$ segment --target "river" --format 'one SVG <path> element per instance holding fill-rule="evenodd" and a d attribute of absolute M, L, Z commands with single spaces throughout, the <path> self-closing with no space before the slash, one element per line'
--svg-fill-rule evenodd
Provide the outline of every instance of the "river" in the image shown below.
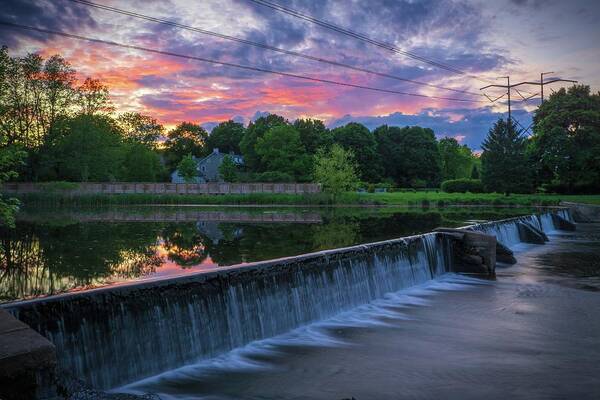
<path fill-rule="evenodd" d="M 551 232 L 546 245 L 516 245 L 517 265 L 498 267 L 496 280 L 490 281 L 447 275 L 417 287 L 406 289 L 362 307 L 276 338 L 255 343 L 221 357 L 185 367 L 118 389 L 133 393 L 155 392 L 165 399 L 358 399 L 599 399 L 600 392 L 600 224 L 579 224 L 576 232 Z"/>

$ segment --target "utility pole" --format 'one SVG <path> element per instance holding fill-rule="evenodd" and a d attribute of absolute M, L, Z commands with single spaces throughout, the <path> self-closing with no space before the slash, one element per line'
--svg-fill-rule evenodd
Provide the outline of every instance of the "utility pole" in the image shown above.
<path fill-rule="evenodd" d="M 516 87 L 523 85 L 533 85 L 540 86 L 542 102 L 543 104 L 543 87 L 545 85 L 557 82 L 563 82 L 578 83 L 574 80 L 558 79 L 553 79 L 547 82 L 544 82 L 544 75 L 551 74 L 555 72 L 542 72 L 540 75 L 540 82 L 532 82 L 528 81 L 516 83 L 511 85 L 509 76 L 496 78 L 499 79 L 507 78 L 507 85 L 499 85 L 491 84 L 479 89 L 482 90 L 493 87 L 503 88 L 507 90 L 506 94 L 508 101 L 508 122 L 513 123 L 511 105 L 511 89 L 515 88 L 516 92 L 526 101 L 537 95 L 538 93 L 532 95 L 528 97 L 523 96 Z M 505 96 L 503 95 L 500 96 L 495 99 L 491 99 L 485 92 L 484 94 L 492 103 Z M 532 125 L 527 128 L 524 128 L 522 132 L 526 133 Z M 517 120 L 513 120 L 520 126 L 523 127 Z"/>
<path fill-rule="evenodd" d="M 542 72 L 540 75 L 540 82 L 535 82 L 527 81 L 521 82 L 511 85 L 509 76 L 501 77 L 497 79 L 507 79 L 507 85 L 501 85 L 491 84 L 479 89 L 482 90 L 493 87 L 503 88 L 507 90 L 508 106 L 508 121 L 512 121 L 511 98 L 511 89 L 523 85 L 533 85 L 541 87 L 541 91 L 542 103 L 543 101 L 543 89 L 544 85 L 546 85 L 557 82 L 561 82 L 578 83 L 574 80 L 562 79 L 553 79 L 544 83 L 544 75 L 551 74 L 554 72 Z M 504 94 L 496 99 L 492 99 L 486 95 L 491 102 L 494 102 L 504 96 Z M 522 96 L 524 100 L 528 100 L 537 95 L 538 94 L 534 94 L 526 98 Z M 517 89 L 517 93 L 521 94 L 520 93 Z"/>
<path fill-rule="evenodd" d="M 515 87 L 523 85 L 531 85 L 540 86 L 541 92 L 540 91 L 541 97 L 542 104 L 544 100 L 544 93 L 543 91 L 544 85 L 553 84 L 551 83 L 562 82 L 575 83 L 579 82 L 575 80 L 561 79 L 553 79 L 546 82 L 544 80 L 544 75 L 551 74 L 555 72 L 542 72 L 540 75 L 540 82 L 536 82 L 528 81 L 522 82 L 512 85 L 512 87 Z"/>
<path fill-rule="evenodd" d="M 544 75 L 551 74 L 555 73 L 553 72 L 543 72 L 540 74 L 540 78 L 541 96 L 541 102 L 543 105 L 544 99 Z"/>
<path fill-rule="evenodd" d="M 510 79 L 509 75 L 504 77 L 500 77 L 497 79 L 507 79 L 507 85 L 496 85 L 492 84 L 481 88 L 479 89 L 482 90 L 492 87 L 498 87 L 507 89 L 508 109 L 508 121 L 511 121 L 511 100 L 510 91 L 511 87 L 510 83 Z"/>
<path fill-rule="evenodd" d="M 508 108 L 508 117 L 509 125 L 510 127 L 510 122 L 512 121 L 511 116 L 511 95 L 510 88 L 511 90 L 510 81 L 510 77 L 508 76 L 506 77 L 507 81 L 507 90 Z"/>

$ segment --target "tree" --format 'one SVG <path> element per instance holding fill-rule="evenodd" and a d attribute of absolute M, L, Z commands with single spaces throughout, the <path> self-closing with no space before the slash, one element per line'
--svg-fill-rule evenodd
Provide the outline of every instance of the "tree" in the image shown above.
<path fill-rule="evenodd" d="M 273 114 L 269 114 L 268 116 L 259 118 L 255 121 L 250 123 L 244 134 L 240 143 L 240 148 L 243 155 L 245 164 L 251 171 L 258 172 L 264 171 L 265 167 L 261 163 L 261 158 L 257 153 L 255 147 L 259 139 L 265 135 L 267 131 L 276 126 L 287 125 L 289 124 L 283 117 Z"/>
<path fill-rule="evenodd" d="M 438 150 L 440 154 L 441 168 L 441 180 L 450 180 L 470 177 L 473 169 L 475 156 L 474 158 L 471 149 L 464 145 L 460 145 L 457 140 L 453 138 L 445 137 L 438 142 Z"/>
<path fill-rule="evenodd" d="M 482 181 L 487 191 L 494 191 L 508 195 L 513 192 L 521 192 L 528 191 L 530 183 L 528 178 L 530 166 L 527 162 L 526 151 L 527 139 L 521 135 L 512 121 L 506 121 L 499 119 L 490 130 L 482 145 L 483 152 L 481 157 L 482 161 Z"/>
<path fill-rule="evenodd" d="M 222 179 L 226 182 L 235 182 L 237 179 L 237 168 L 233 159 L 230 155 L 225 155 L 221 164 L 219 167 L 219 173 Z"/>
<path fill-rule="evenodd" d="M 99 80 L 88 77 L 78 89 L 78 105 L 81 113 L 85 115 L 93 115 L 101 113 L 110 113 L 114 111 L 110 98 L 108 87 Z"/>
<path fill-rule="evenodd" d="M 164 128 L 155 118 L 135 112 L 129 112 L 120 115 L 117 119 L 117 122 L 123 133 L 125 140 L 130 142 L 142 144 L 151 148 L 155 148 L 158 140 L 164 133 Z"/>
<path fill-rule="evenodd" d="M 48 150 L 44 164 L 46 168 L 44 174 L 47 179 L 61 179 L 75 181 L 114 181 L 120 178 L 123 158 L 123 149 L 120 131 L 111 118 L 103 115 L 80 115 L 63 122 L 56 128 L 61 134 Z"/>
<path fill-rule="evenodd" d="M 315 155 L 314 170 L 314 181 L 321 184 L 324 190 L 333 194 L 334 197 L 344 192 L 356 189 L 358 184 L 357 167 L 352 151 L 346 150 L 338 144 L 333 144 L 328 152 L 323 148 L 319 149 Z"/>
<path fill-rule="evenodd" d="M 120 180 L 132 182 L 154 182 L 162 179 L 164 172 L 160 159 L 157 153 L 151 149 L 148 145 L 140 143 L 124 143 L 123 168 Z"/>
<path fill-rule="evenodd" d="M 19 145 L 28 150 L 35 149 L 43 143 L 56 121 L 69 115 L 75 92 L 73 86 L 75 79 L 75 72 L 66 60 L 56 54 L 45 61 L 42 57 L 34 53 L 29 54 L 21 58 L 10 58 L 7 47 L 1 47 L 0 52 L 0 129 L 8 145 Z"/>
<path fill-rule="evenodd" d="M 300 139 L 309 154 L 315 154 L 320 147 L 331 145 L 333 139 L 329 130 L 327 129 L 322 121 L 314 119 L 297 119 L 293 125 L 300 135 Z"/>
<path fill-rule="evenodd" d="M 240 123 L 229 120 L 218 124 L 211 132 L 207 140 L 207 147 L 209 152 L 216 148 L 218 148 L 221 152 L 226 153 L 232 152 L 239 155 L 241 151 L 240 144 L 245 132 L 244 126 Z"/>
<path fill-rule="evenodd" d="M 378 144 L 378 151 L 383 163 L 386 177 L 392 178 L 398 184 L 404 186 L 435 186 L 439 184 L 441 172 L 439 151 L 434 133 L 431 129 L 418 127 L 391 127 L 384 125 L 375 129 L 374 134 Z"/>
<path fill-rule="evenodd" d="M 383 169 L 381 163 L 381 159 L 377 151 L 377 143 L 373 134 L 362 124 L 351 122 L 344 126 L 336 128 L 332 130 L 333 139 L 334 143 L 341 145 L 344 149 L 352 151 L 355 157 L 358 167 L 358 173 L 362 180 L 369 182 L 378 182 L 382 177 Z"/>
<path fill-rule="evenodd" d="M 190 154 L 196 157 L 200 157 L 206 154 L 206 143 L 208 135 L 205 129 L 199 125 L 188 122 L 183 122 L 168 133 L 168 138 L 165 144 L 165 160 L 169 170 L 173 170 L 186 154 Z"/>
<path fill-rule="evenodd" d="M 272 128 L 267 131 L 264 136 L 259 138 L 255 146 L 255 152 L 266 171 L 286 173 L 292 176 L 298 181 L 305 181 L 309 179 L 311 167 L 311 159 L 306 150 L 301 142 L 299 133 L 296 129 L 289 125 L 279 125 Z"/>
<path fill-rule="evenodd" d="M 564 88 L 553 94 L 535 112 L 533 133 L 530 149 L 530 155 L 536 164 L 539 183 L 556 183 L 566 186 L 569 192 L 573 191 L 575 185 L 587 185 L 594 190 L 600 190 L 600 113 L 600 93 L 591 96 L 589 86 L 576 85 L 566 90 Z"/>
<path fill-rule="evenodd" d="M 22 162 L 25 155 L 25 152 L 14 147 L 4 147 L 0 149 L 0 185 L 1 185 L 8 180 L 16 177 L 15 167 Z M 19 203 L 18 199 L 11 198 L 5 199 L 0 192 L 0 226 L 14 227 L 14 215 L 18 209 Z M 3 141 L 3 137 L 0 133 L 0 145 Z"/>
<path fill-rule="evenodd" d="M 197 176 L 197 165 L 195 160 L 192 154 L 188 153 L 185 157 L 184 156 L 177 166 L 178 174 L 184 179 L 186 183 L 190 183 L 194 181 Z"/>

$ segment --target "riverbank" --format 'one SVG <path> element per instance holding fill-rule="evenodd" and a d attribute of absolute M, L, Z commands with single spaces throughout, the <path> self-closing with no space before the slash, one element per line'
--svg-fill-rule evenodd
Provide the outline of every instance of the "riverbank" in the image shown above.
<path fill-rule="evenodd" d="M 54 192 L 18 194 L 14 195 L 25 205 L 64 206 L 141 205 L 147 204 L 162 205 L 321 205 L 352 205 L 365 206 L 369 205 L 390 206 L 423 206 L 442 207 L 450 205 L 532 206 L 556 206 L 562 201 L 589 204 L 600 204 L 600 195 L 519 194 L 506 195 L 495 193 L 450 193 L 430 191 L 381 193 L 345 193 L 334 197 L 327 193 L 295 194 L 285 194 L 263 193 L 214 195 L 192 194 L 146 194 L 136 193 L 114 194 L 87 194 L 73 195 L 68 192 L 52 191 Z"/>

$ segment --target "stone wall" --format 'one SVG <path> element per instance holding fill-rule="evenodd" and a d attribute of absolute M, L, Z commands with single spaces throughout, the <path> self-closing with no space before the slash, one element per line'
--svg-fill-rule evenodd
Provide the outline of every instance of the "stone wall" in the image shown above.
<path fill-rule="evenodd" d="M 53 189 L 52 185 L 43 183 L 14 182 L 2 184 L 1 191 L 8 194 L 23 194 L 52 192 L 75 196 L 89 194 L 205 194 L 213 195 L 224 194 L 242 194 L 263 193 L 286 194 L 305 194 L 318 193 L 322 190 L 320 184 L 308 183 L 189 183 L 135 183 L 131 182 L 123 183 L 76 183 L 73 189 Z"/>

